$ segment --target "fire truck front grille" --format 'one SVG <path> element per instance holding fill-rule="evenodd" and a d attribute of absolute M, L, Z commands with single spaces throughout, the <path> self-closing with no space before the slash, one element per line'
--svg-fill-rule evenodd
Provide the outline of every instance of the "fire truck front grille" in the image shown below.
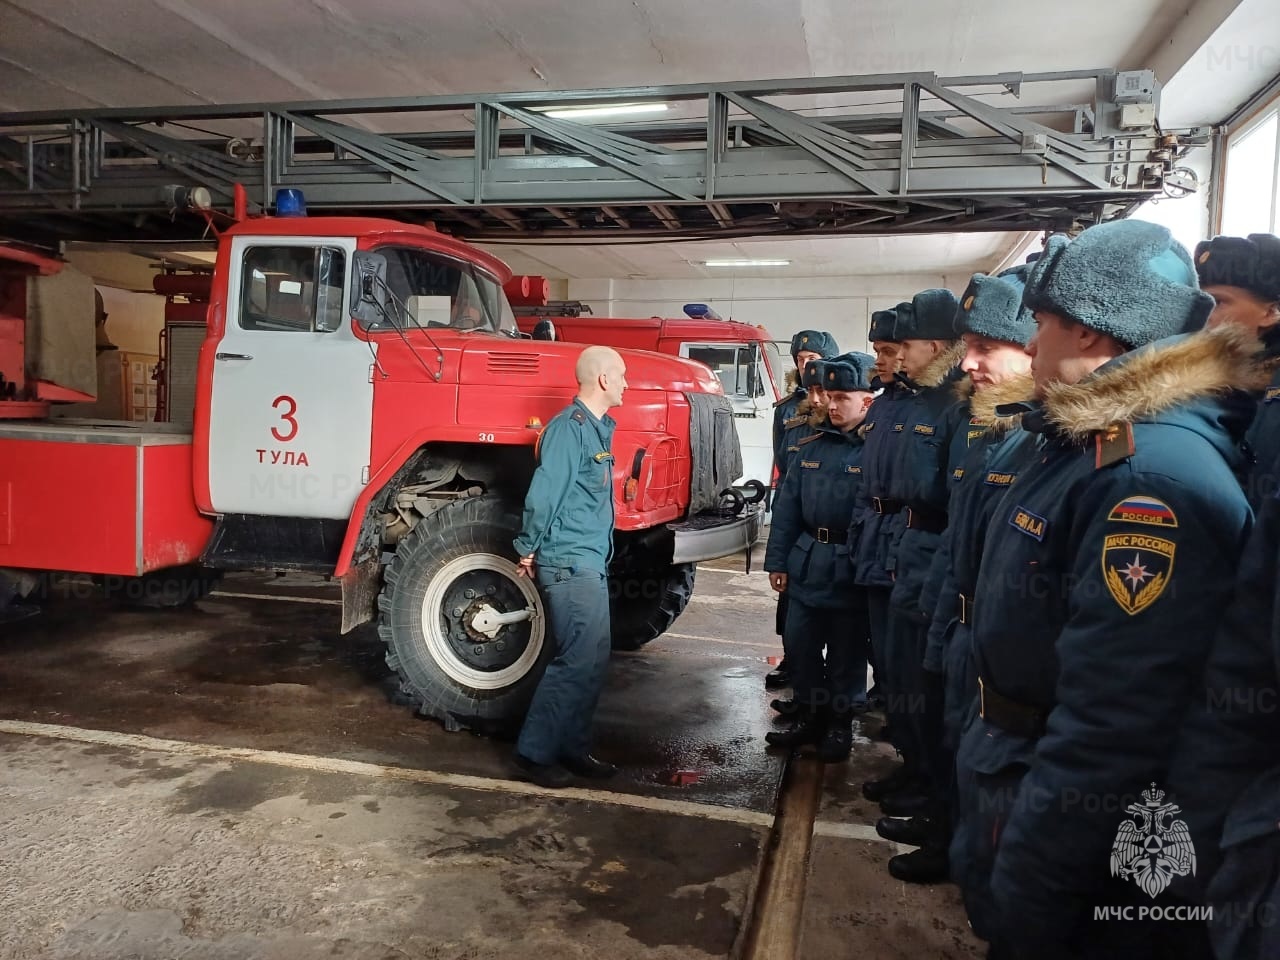
<path fill-rule="evenodd" d="M 722 395 L 687 393 L 686 397 L 690 405 L 690 441 L 692 457 L 689 513 L 695 514 L 716 506 L 719 493 L 729 487 L 742 475 L 743 465 L 740 446 L 734 423 L 731 401 Z"/>
<path fill-rule="evenodd" d="M 522 375 L 537 376 L 541 370 L 539 356 L 515 353 L 490 352 L 487 358 L 487 372 L 496 375 Z"/>

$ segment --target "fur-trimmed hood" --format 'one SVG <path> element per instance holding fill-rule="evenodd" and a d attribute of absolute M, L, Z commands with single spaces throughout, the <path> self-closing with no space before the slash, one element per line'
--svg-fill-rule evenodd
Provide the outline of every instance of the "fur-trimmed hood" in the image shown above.
<path fill-rule="evenodd" d="M 911 378 L 902 373 L 897 374 L 901 379 L 914 389 L 930 389 L 938 387 L 948 380 L 964 357 L 965 347 L 964 342 L 956 340 L 930 362 L 918 378 Z"/>
<path fill-rule="evenodd" d="M 807 395 L 798 402 L 796 409 L 796 416 L 806 416 L 808 426 L 815 427 L 824 422 L 826 415 L 826 407 L 816 407 L 812 404 Z"/>
<path fill-rule="evenodd" d="M 1033 402 L 1035 392 L 1034 381 L 1028 373 L 1013 377 L 1001 383 L 993 385 L 982 391 L 974 391 L 970 403 L 971 417 L 990 429 L 1003 432 L 1015 426 L 1021 421 L 1021 414 L 1005 415 L 997 414 L 997 408 L 1007 405 Z"/>
<path fill-rule="evenodd" d="M 1116 358 L 1076 384 L 1053 383 L 1046 390 L 1041 412 L 1045 421 L 1066 437 L 1080 443 L 1112 424 L 1148 421 L 1183 405 L 1215 399 L 1224 404 L 1235 391 L 1261 390 L 1268 378 L 1259 360 L 1257 338 L 1245 331 L 1229 326 L 1161 340 Z"/>
<path fill-rule="evenodd" d="M 800 373 L 798 369 L 793 369 L 785 375 L 784 382 L 783 398 L 792 395 L 799 387 L 799 383 Z"/>

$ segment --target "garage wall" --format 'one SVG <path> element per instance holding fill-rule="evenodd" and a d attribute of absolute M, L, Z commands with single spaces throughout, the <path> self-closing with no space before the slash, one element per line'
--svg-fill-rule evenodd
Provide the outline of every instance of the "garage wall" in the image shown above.
<path fill-rule="evenodd" d="M 98 289 L 102 296 L 108 316 L 106 327 L 108 338 L 121 350 L 129 352 L 154 355 L 158 353 L 158 338 L 164 323 L 164 298 L 153 294 L 135 293 L 99 285 Z"/>
<path fill-rule="evenodd" d="M 946 287 L 958 296 L 967 285 L 971 274 L 914 274 L 824 278 L 689 280 L 568 280 L 567 299 L 588 302 L 597 316 L 683 316 L 683 304 L 694 302 L 708 303 L 723 317 L 766 327 L 773 339 L 787 340 L 800 329 L 820 329 L 832 332 L 843 350 L 870 349 L 866 337 L 872 312 L 892 306 L 927 288 Z"/>

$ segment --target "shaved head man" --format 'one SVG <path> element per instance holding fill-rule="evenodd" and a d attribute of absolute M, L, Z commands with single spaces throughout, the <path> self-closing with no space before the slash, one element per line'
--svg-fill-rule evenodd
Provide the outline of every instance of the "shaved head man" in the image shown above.
<path fill-rule="evenodd" d="M 540 680 L 521 730 L 513 760 L 517 777 L 548 787 L 566 787 L 575 777 L 601 779 L 617 773 L 615 766 L 590 756 L 591 727 L 611 649 L 610 607 L 607 580 L 614 523 L 614 458 L 610 449 L 615 423 L 606 411 L 621 404 L 627 386 L 625 360 L 617 351 L 600 345 L 583 349 L 574 366 L 579 390 L 574 402 L 554 417 L 540 436 L 536 450 L 537 465 L 526 496 L 521 531 L 513 545 L 520 558 L 515 575 L 536 577 L 547 612 L 547 624 L 555 652 Z"/>
<path fill-rule="evenodd" d="M 627 384 L 625 376 L 625 363 L 621 355 L 614 349 L 604 346 L 588 346 L 579 357 L 574 371 L 579 387 L 579 398 L 598 417 L 604 415 L 610 408 L 621 405 Z"/>

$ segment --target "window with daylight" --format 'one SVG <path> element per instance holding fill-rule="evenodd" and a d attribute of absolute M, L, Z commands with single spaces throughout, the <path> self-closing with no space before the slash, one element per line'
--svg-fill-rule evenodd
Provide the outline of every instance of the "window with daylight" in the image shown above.
<path fill-rule="evenodd" d="M 1280 183 L 1280 102 L 1274 102 L 1265 111 L 1230 136 L 1228 142 L 1222 200 L 1220 235 L 1242 236 L 1252 233 L 1276 233 L 1280 212 L 1280 193 L 1277 188 Z"/>

